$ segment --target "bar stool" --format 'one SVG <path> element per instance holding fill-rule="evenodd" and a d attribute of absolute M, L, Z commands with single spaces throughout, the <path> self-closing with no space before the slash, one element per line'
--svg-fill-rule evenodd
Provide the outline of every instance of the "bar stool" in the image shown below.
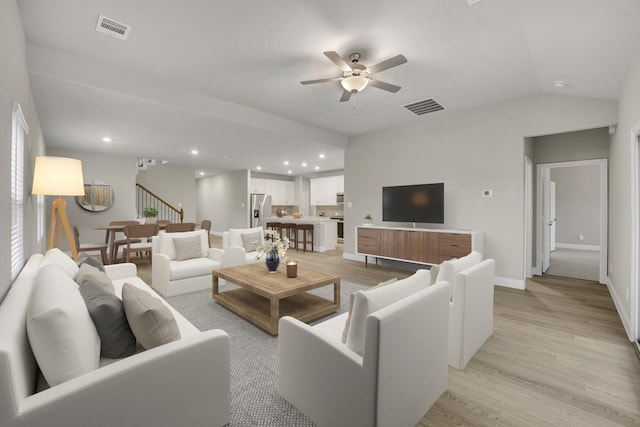
<path fill-rule="evenodd" d="M 267 222 L 266 224 L 266 228 L 269 229 L 271 229 L 276 232 L 280 235 L 281 233 L 281 223 L 279 222 Z"/>
<path fill-rule="evenodd" d="M 298 251 L 300 241 L 298 236 L 299 236 L 298 232 L 303 230 L 303 241 L 302 239 L 303 247 L 303 252 L 306 252 L 307 244 L 307 236 L 308 232 L 311 232 L 311 239 L 310 237 L 311 245 L 311 252 L 315 251 L 314 250 L 314 224 L 295 224 L 295 231 L 296 251 Z"/>
<path fill-rule="evenodd" d="M 298 240 L 292 237 L 295 233 L 297 238 L 296 228 L 296 224 L 292 223 L 280 223 L 281 235 L 281 237 L 285 237 L 285 234 L 288 239 L 289 239 L 290 243 L 290 247 L 292 247 L 292 245 L 296 245 L 297 249 L 297 245 L 295 241 Z"/>

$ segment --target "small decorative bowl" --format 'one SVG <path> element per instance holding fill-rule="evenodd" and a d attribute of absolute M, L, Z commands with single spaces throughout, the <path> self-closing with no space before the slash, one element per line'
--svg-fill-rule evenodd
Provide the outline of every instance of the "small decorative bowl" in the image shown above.
<path fill-rule="evenodd" d="M 300 219 L 302 215 L 300 214 L 302 213 L 296 212 L 292 214 L 293 218 L 298 219 Z"/>

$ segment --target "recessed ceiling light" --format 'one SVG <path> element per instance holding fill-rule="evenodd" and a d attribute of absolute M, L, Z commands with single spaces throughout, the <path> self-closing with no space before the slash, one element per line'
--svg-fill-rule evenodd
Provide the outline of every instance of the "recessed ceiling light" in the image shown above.
<path fill-rule="evenodd" d="M 194 149 L 192 149 L 191 152 L 191 154 L 196 155 L 198 154 L 198 150 Z"/>
<path fill-rule="evenodd" d="M 224 159 L 228 160 L 233 159 L 233 156 L 231 155 L 226 155 L 225 154 Z"/>
<path fill-rule="evenodd" d="M 324 159 L 325 158 L 325 154 L 321 154 L 320 153 L 319 158 Z"/>
<path fill-rule="evenodd" d="M 202 176 L 206 175 L 205 174 L 205 172 L 201 171 L 200 174 Z"/>
<path fill-rule="evenodd" d="M 256 166 L 256 170 L 260 170 L 263 168 L 260 166 Z"/>
<path fill-rule="evenodd" d="M 313 169 L 318 170 L 321 168 L 319 166 L 314 166 L 316 167 Z"/>
<path fill-rule="evenodd" d="M 302 165 L 303 167 L 307 167 L 307 163 L 305 162 L 303 162 Z"/>
<path fill-rule="evenodd" d="M 103 142 L 107 142 L 107 143 L 112 141 L 113 140 L 109 137 L 103 137 L 102 140 Z"/>
<path fill-rule="evenodd" d="M 284 161 L 284 165 L 289 165 L 289 161 Z"/>
<path fill-rule="evenodd" d="M 292 174 L 292 170 L 288 170 L 287 174 L 288 172 L 288 174 Z"/>
<path fill-rule="evenodd" d="M 568 86 L 568 83 L 566 81 L 556 80 L 558 81 L 554 81 L 554 86 L 557 88 L 563 88 Z"/>

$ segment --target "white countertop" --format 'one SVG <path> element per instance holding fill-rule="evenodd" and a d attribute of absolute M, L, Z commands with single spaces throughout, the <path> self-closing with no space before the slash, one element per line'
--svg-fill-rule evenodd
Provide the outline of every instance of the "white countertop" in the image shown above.
<path fill-rule="evenodd" d="M 326 223 L 337 222 L 337 220 L 333 220 L 328 217 L 314 216 L 304 216 L 299 219 L 296 219 L 291 216 L 278 217 L 277 216 L 271 217 L 266 221 L 282 222 L 303 223 Z"/>

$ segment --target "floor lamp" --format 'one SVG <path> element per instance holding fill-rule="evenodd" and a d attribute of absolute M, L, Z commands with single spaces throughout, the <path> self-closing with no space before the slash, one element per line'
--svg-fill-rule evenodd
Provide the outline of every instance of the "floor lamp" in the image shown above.
<path fill-rule="evenodd" d="M 39 195 L 51 195 L 58 196 L 53 202 L 48 244 L 48 249 L 59 247 L 62 229 L 64 229 L 74 259 L 77 260 L 78 255 L 66 212 L 66 202 L 61 196 L 80 196 L 85 195 L 81 161 L 69 158 L 44 156 L 36 156 L 32 194 Z"/>

